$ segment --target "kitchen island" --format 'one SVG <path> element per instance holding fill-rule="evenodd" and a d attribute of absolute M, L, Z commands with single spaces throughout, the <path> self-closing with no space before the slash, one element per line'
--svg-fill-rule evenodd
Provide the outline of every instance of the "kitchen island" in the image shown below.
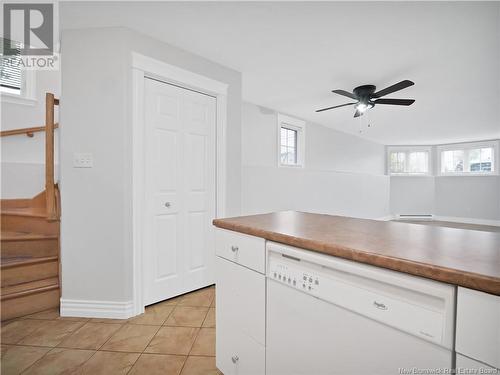
<path fill-rule="evenodd" d="M 225 374 L 344 373 L 397 373 L 406 367 L 454 368 L 464 366 L 489 369 L 500 367 L 500 240 L 500 233 L 486 232 L 394 222 L 387 222 L 290 211 L 214 220 L 216 228 L 217 278 L 217 364 Z M 290 342 L 306 340 L 310 332 L 312 341 L 323 341 L 320 345 L 308 344 L 301 347 Z M 322 350 L 326 343 L 339 355 L 330 356 Z M 326 310 L 332 317 L 332 325 L 324 323 Z M 383 337 L 384 342 L 377 344 L 373 336 Z M 300 307 L 308 304 L 312 307 L 310 313 Z M 318 320 L 325 328 L 317 325 Z"/>

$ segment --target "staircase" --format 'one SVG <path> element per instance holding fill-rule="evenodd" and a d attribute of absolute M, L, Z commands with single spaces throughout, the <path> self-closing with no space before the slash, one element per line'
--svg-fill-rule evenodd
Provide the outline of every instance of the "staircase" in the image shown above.
<path fill-rule="evenodd" d="M 54 106 L 59 103 L 49 92 L 46 96 L 46 123 L 44 127 L 11 130 L 7 132 L 2 132 L 2 136 L 7 136 L 24 134 L 29 135 L 26 129 L 46 132 L 46 186 L 45 190 L 33 198 L 25 199 L 0 199 L 1 231 L 0 235 L 1 253 L 1 286 L 0 297 L 2 321 L 30 314 L 59 306 L 60 292 L 60 253 L 59 249 L 60 229 L 60 200 L 58 187 L 54 181 L 54 131 L 57 126 L 54 122 Z"/>

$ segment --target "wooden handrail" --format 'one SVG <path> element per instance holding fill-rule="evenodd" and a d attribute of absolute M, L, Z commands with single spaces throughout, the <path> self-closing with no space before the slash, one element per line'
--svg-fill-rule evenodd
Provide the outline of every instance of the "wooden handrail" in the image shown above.
<path fill-rule="evenodd" d="M 9 136 L 24 134 L 29 137 L 33 137 L 35 132 L 43 132 L 46 130 L 45 126 L 38 126 L 40 127 L 22 128 L 14 129 L 2 131 L 0 131 L 0 137 L 4 137 Z M 58 122 L 54 124 L 54 129 L 57 129 L 59 126 Z"/>
<path fill-rule="evenodd" d="M 54 178 L 54 130 L 55 126 L 54 119 L 54 108 L 56 99 L 52 93 L 46 93 L 46 111 L 45 128 L 46 132 L 45 141 L 45 166 L 46 188 L 46 198 L 47 220 L 57 220 L 56 194 L 56 190 Z"/>
<path fill-rule="evenodd" d="M 54 122 L 54 107 L 59 104 L 59 99 L 56 99 L 52 93 L 46 93 L 45 126 L 7 130 L 0 132 L 0 137 L 24 134 L 32 138 L 34 133 L 45 131 L 45 191 L 30 200 L 36 203 L 36 207 L 42 208 L 45 204 L 45 213 L 47 220 L 51 221 L 58 220 L 60 216 L 60 207 L 58 206 L 59 196 L 59 190 L 55 183 L 54 172 L 55 167 L 54 146 L 54 130 L 60 126 Z"/>

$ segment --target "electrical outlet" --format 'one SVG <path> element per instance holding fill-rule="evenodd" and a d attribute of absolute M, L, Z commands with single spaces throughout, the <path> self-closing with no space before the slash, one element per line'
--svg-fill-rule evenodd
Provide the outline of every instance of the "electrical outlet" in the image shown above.
<path fill-rule="evenodd" d="M 92 168 L 93 166 L 93 155 L 90 153 L 74 153 L 73 158 L 73 167 L 76 168 Z"/>

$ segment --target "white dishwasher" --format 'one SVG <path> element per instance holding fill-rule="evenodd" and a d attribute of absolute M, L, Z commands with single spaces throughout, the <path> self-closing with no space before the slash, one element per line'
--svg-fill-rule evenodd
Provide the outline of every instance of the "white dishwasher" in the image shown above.
<path fill-rule="evenodd" d="M 266 375 L 321 375 L 325 374 L 354 375 L 367 374 L 382 375 L 419 373 L 414 369 L 449 369 L 453 367 L 455 303 L 455 287 L 450 285 L 276 243 L 268 242 L 266 341 Z"/>

